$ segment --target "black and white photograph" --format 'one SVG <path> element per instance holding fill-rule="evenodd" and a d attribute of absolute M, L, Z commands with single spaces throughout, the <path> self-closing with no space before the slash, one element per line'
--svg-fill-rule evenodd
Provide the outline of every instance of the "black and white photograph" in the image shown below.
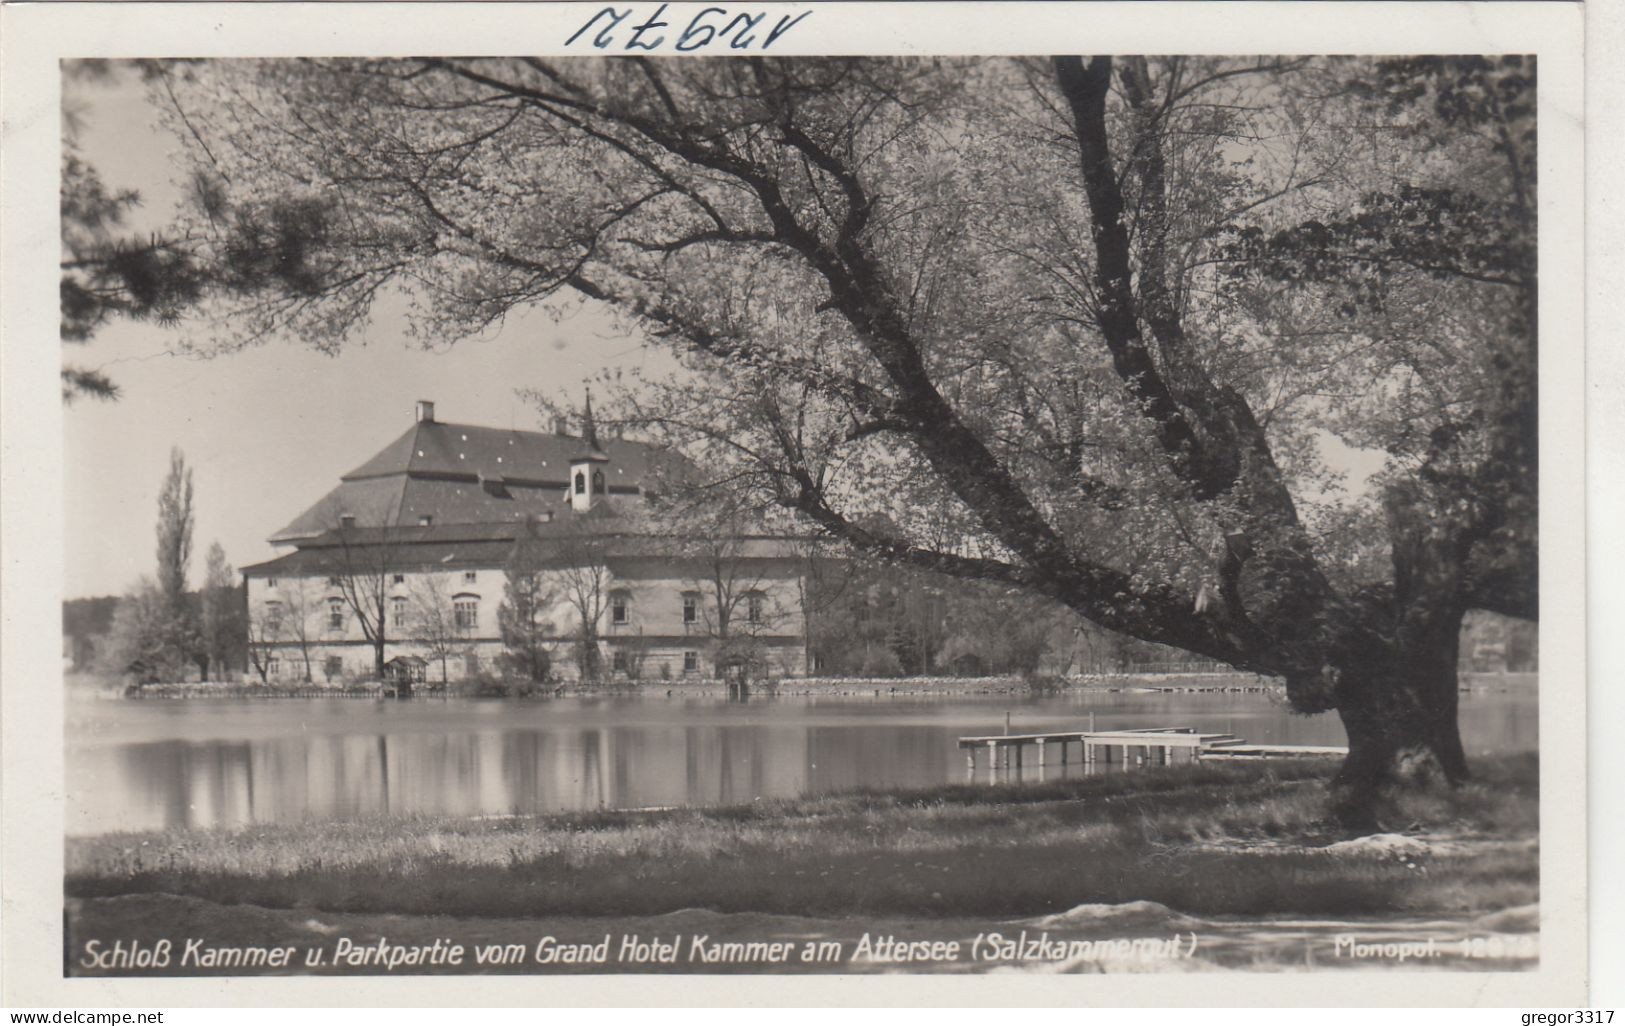
<path fill-rule="evenodd" d="M 353 19 L 344 34 L 228 51 L 90 46 L 56 56 L 39 118 L 57 118 L 58 239 L 36 237 L 29 282 L 52 289 L 25 347 L 59 459 L 31 501 L 11 466 L 7 497 L 60 511 L 32 701 L 49 705 L 30 742 L 61 753 L 37 783 L 61 825 L 22 842 L 52 852 L 38 941 L 63 988 L 117 981 L 258 978 L 256 992 L 317 977 L 427 986 L 465 976 L 587 978 L 606 988 L 684 978 L 1067 979 L 1071 1003 L 1122 977 L 1213 981 L 1257 972 L 1368 1003 L 1375 974 L 1422 1004 L 1488 992 L 1584 1003 L 1585 854 L 1552 826 L 1585 811 L 1584 599 L 1553 579 L 1581 574 L 1576 300 L 1573 239 L 1577 132 L 1550 109 L 1579 90 L 1550 33 L 1375 47 L 1192 44 L 1126 46 L 1090 28 L 1084 5 L 1037 5 L 1065 31 L 936 47 L 887 36 L 845 51 L 829 35 L 865 5 L 552 4 L 533 30 L 386 50 Z"/>

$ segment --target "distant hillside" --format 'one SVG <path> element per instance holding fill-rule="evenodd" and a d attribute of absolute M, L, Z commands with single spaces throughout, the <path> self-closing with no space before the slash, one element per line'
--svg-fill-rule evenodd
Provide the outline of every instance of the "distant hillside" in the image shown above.
<path fill-rule="evenodd" d="M 1468 611 L 1463 624 L 1459 660 L 1461 669 L 1469 672 L 1532 673 L 1539 670 L 1539 623 L 1504 616 L 1481 610 Z"/>

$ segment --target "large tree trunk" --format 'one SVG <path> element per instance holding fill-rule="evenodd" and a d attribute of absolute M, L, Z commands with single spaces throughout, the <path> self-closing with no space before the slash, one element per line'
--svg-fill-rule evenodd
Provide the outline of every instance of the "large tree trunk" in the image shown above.
<path fill-rule="evenodd" d="M 1333 782 L 1333 811 L 1340 825 L 1351 832 L 1371 832 L 1379 828 L 1378 806 L 1388 784 L 1419 785 L 1435 779 L 1455 786 L 1468 778 L 1468 768 L 1457 722 L 1457 642 L 1453 636 L 1434 639 L 1432 646 L 1401 648 L 1387 665 L 1346 674 L 1339 692 L 1339 712 L 1348 737 L 1349 753 Z"/>
<path fill-rule="evenodd" d="M 1336 704 L 1349 739 L 1349 755 L 1334 781 L 1333 811 L 1348 830 L 1367 832 L 1378 828 L 1378 805 L 1386 783 L 1420 784 L 1435 778 L 1454 786 L 1468 779 L 1468 767 L 1458 728 L 1458 653 L 1465 608 L 1461 596 L 1468 545 L 1464 530 L 1417 501 L 1420 489 L 1399 485 L 1387 497 L 1396 584 L 1384 623 L 1365 623 L 1341 645 Z"/>

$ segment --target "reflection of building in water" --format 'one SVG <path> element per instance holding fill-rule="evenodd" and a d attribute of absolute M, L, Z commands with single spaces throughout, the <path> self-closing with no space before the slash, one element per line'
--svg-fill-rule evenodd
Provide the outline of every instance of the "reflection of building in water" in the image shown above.
<path fill-rule="evenodd" d="M 739 521 L 692 512 L 680 520 L 659 503 L 660 492 L 686 468 L 682 460 L 645 442 L 598 438 L 589 398 L 580 435 L 506 430 L 439 422 L 430 402 L 420 402 L 414 427 L 342 478 L 336 488 L 270 539 L 294 551 L 245 569 L 252 678 L 329 681 L 375 676 L 376 640 L 381 634 L 388 671 L 433 683 L 492 674 L 523 637 L 554 679 L 582 675 L 650 679 L 709 676 L 736 662 L 748 662 L 758 675 L 800 675 L 806 667 L 801 562 L 794 537 L 730 528 Z M 516 611 L 510 576 L 533 586 L 534 609 L 500 614 L 505 600 Z"/>
<path fill-rule="evenodd" d="M 799 794 L 809 789 L 808 730 L 795 727 L 597 728 L 548 730 L 289 736 L 246 742 L 141 744 L 117 749 L 116 763 L 94 768 L 77 783 L 75 804 L 91 801 L 102 807 L 92 809 L 95 830 L 201 827 L 418 814 L 479 815 L 725 803 Z M 119 788 L 104 788 L 106 777 L 123 781 Z"/>
<path fill-rule="evenodd" d="M 964 779 L 964 758 L 956 742 L 962 734 L 997 733 L 1010 704 L 979 698 L 921 705 L 895 701 L 783 699 L 749 706 L 661 699 L 562 699 L 543 703 L 315 701 L 264 703 L 95 703 L 67 739 L 65 827 L 74 837 L 115 831 L 433 814 L 464 816 L 609 808 L 640 808 L 787 798 L 859 787 L 930 786 Z M 1335 715 L 1302 717 L 1267 696 L 1248 693 L 1118 694 L 1014 703 L 1015 730 L 1061 729 L 1095 710 L 1102 729 L 1172 723 L 1286 744 L 1340 744 L 1345 740 Z M 1466 692 L 1461 703 L 1462 739 L 1470 754 L 1535 751 L 1540 725 L 1533 687 Z M 1089 768 L 1073 757 L 1064 773 L 1079 776 Z M 1052 777 L 1063 772 L 1053 756 L 1043 770 Z M 1029 759 L 1023 776 L 1036 780 L 1040 769 Z"/>

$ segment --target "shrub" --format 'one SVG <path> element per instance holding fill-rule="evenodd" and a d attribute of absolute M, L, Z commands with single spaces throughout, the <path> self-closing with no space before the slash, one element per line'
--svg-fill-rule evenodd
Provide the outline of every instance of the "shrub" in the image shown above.
<path fill-rule="evenodd" d="M 877 646 L 866 653 L 860 666 L 860 671 L 863 676 L 874 677 L 894 677 L 901 676 L 903 668 L 900 659 L 891 649 Z"/>

